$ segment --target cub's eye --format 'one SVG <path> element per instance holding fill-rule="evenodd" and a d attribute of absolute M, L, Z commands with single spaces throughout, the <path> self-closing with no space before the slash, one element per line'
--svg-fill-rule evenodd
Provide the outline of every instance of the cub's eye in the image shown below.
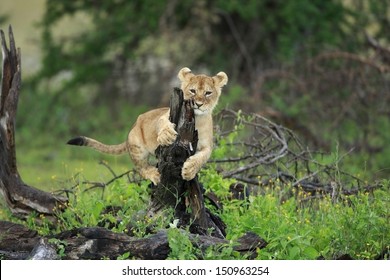
<path fill-rule="evenodd" d="M 208 97 L 212 95 L 212 92 L 210 91 L 206 91 L 205 94 L 206 97 Z"/>
<path fill-rule="evenodd" d="M 190 89 L 191 94 L 194 95 L 196 94 L 196 90 L 194 89 Z"/>

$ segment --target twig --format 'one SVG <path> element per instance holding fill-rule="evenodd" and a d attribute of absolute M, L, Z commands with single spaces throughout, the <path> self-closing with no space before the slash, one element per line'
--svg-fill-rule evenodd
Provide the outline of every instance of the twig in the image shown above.
<path fill-rule="evenodd" d="M 77 186 L 85 184 L 86 185 L 92 185 L 92 186 L 85 189 L 84 192 L 86 192 L 96 188 L 100 188 L 104 189 L 106 187 L 110 185 L 118 179 L 123 177 L 126 176 L 128 177 L 128 182 L 131 183 L 137 183 L 141 181 L 141 179 L 134 176 L 135 171 L 131 170 L 126 171 L 118 175 L 110 168 L 108 164 L 104 163 L 106 164 L 102 164 L 105 166 L 110 170 L 112 170 L 111 174 L 115 175 L 112 178 L 106 182 L 99 182 L 91 181 L 87 180 L 79 181 L 71 187 L 67 189 L 62 189 L 55 192 L 59 194 L 65 193 L 68 197 L 69 192 L 70 193 L 74 194 L 74 190 Z M 134 178 L 130 179 L 129 175 L 133 173 L 133 177 Z M 75 175 L 80 177 L 80 174 Z"/>
<path fill-rule="evenodd" d="M 113 170 L 105 161 L 102 160 L 98 163 L 100 164 L 107 168 L 111 173 L 115 178 L 116 176 L 116 174 Z"/>

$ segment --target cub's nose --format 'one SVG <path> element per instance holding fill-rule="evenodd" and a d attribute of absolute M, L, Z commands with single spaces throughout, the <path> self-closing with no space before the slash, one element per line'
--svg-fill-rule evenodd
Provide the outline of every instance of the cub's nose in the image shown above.
<path fill-rule="evenodd" d="M 202 104 L 204 103 L 196 103 L 195 101 L 196 106 L 199 108 L 204 105 Z"/>

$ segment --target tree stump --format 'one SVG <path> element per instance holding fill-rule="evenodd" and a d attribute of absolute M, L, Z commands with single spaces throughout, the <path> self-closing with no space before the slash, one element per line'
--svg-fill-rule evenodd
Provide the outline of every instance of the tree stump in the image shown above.
<path fill-rule="evenodd" d="M 32 187 L 25 184 L 19 174 L 16 161 L 15 138 L 15 120 L 21 83 L 21 57 L 19 47 L 16 51 L 15 43 L 11 26 L 9 28 L 9 42 L 10 48 L 8 51 L 4 33 L 1 29 L 1 45 L 3 58 L 1 87 L 0 98 L 0 189 L 4 197 L 6 202 L 13 214 L 23 216 L 34 211 L 40 213 L 48 215 L 54 214 L 54 209 L 66 202 L 66 198 L 57 196 L 51 194 Z"/>
<path fill-rule="evenodd" d="M 178 134 L 176 141 L 169 146 L 159 146 L 156 151 L 156 156 L 158 160 L 158 168 L 161 175 L 161 181 L 157 186 L 153 186 L 152 197 L 151 203 L 148 212 L 153 214 L 165 208 L 171 208 L 175 209 L 175 218 L 179 219 L 179 226 L 190 226 L 190 232 L 205 235 L 209 233 L 214 237 L 225 238 L 225 225 L 219 217 L 213 214 L 205 207 L 203 194 L 204 190 L 197 177 L 189 181 L 182 180 L 181 171 L 183 164 L 187 158 L 195 154 L 198 140 L 198 135 L 195 126 L 195 117 L 193 107 L 193 102 L 190 100 L 184 100 L 183 93 L 180 88 L 175 88 L 171 96 L 170 107 L 170 121 L 175 124 L 176 130 Z"/>

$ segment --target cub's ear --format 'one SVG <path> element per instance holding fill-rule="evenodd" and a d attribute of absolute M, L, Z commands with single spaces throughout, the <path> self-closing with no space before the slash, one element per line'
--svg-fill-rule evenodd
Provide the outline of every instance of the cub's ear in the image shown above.
<path fill-rule="evenodd" d="M 216 86 L 221 87 L 225 86 L 226 85 L 228 81 L 228 77 L 227 77 L 226 73 L 222 72 L 220 72 L 211 79 L 213 79 Z"/>
<path fill-rule="evenodd" d="M 187 80 L 193 76 L 195 75 L 193 74 L 192 74 L 190 69 L 187 67 L 185 67 L 181 69 L 178 74 L 178 78 L 183 82 Z"/>

